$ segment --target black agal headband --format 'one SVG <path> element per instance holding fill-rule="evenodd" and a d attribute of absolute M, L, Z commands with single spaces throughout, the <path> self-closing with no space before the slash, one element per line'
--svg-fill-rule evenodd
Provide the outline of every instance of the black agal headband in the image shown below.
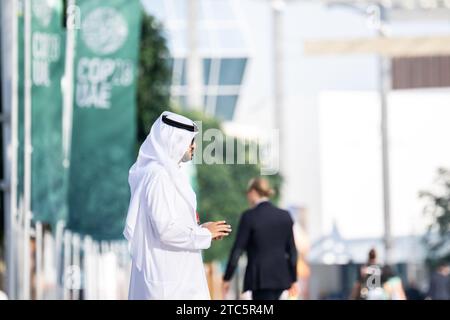
<path fill-rule="evenodd" d="M 167 115 L 163 115 L 162 117 L 162 121 L 166 124 L 170 126 L 171 126 L 189 131 L 193 132 L 197 132 L 198 130 L 198 129 L 194 122 L 193 125 L 189 125 L 175 121 L 176 120 L 169 119 Z"/>

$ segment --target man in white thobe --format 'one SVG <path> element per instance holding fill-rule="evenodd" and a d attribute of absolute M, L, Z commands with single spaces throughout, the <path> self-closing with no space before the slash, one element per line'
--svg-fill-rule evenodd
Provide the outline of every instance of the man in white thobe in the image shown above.
<path fill-rule="evenodd" d="M 209 248 L 212 240 L 220 239 L 230 233 L 232 228 L 223 221 L 206 223 L 198 226 L 196 211 L 196 197 L 187 176 L 181 169 L 181 163 L 192 159 L 195 146 L 194 139 L 198 129 L 193 121 L 180 115 L 166 111 L 155 121 L 148 136 L 140 148 L 137 160 L 128 173 L 131 195 L 124 235 L 128 239 L 132 260 L 132 266 L 129 290 L 129 299 L 210 299 L 210 295 L 203 264 L 201 250 Z"/>

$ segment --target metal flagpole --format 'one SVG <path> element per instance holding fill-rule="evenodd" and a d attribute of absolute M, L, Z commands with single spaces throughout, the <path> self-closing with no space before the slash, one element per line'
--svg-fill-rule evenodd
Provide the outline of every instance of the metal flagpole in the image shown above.
<path fill-rule="evenodd" d="M 75 47 L 75 29 L 79 27 L 78 22 L 80 14 L 79 9 L 75 4 L 75 0 L 67 0 L 67 8 L 66 45 L 65 70 L 63 78 L 63 117 L 62 121 L 63 127 L 63 151 L 64 155 L 63 160 L 63 165 L 66 170 L 70 165 L 70 150 L 71 140 L 72 124 L 73 90 L 73 75 Z"/>
<path fill-rule="evenodd" d="M 284 8 L 286 4 L 284 0 L 271 0 L 272 18 L 273 56 L 273 70 L 274 74 L 273 78 L 274 94 L 274 111 L 275 129 L 277 129 L 279 133 L 279 138 L 278 142 L 279 146 L 279 172 L 282 176 L 284 169 L 284 163 L 283 154 L 284 156 L 283 125 L 284 100 L 283 93 L 283 79 L 284 75 L 283 68 L 283 58 L 284 54 L 283 47 L 283 21 L 282 17 Z M 285 192 L 280 192 L 282 196 Z"/>
<path fill-rule="evenodd" d="M 18 56 L 17 7 L 17 1 L 9 0 L 1 1 L 1 25 L 2 35 L 1 39 L 2 59 L 2 103 L 3 111 L 2 118 L 4 158 L 4 179 L 3 183 L 4 189 L 4 208 L 5 234 L 4 241 L 6 268 L 5 278 L 6 290 L 9 299 L 16 299 L 16 265 L 14 245 L 16 240 L 14 232 L 15 228 L 15 221 L 17 214 L 17 155 L 18 143 L 17 122 L 18 101 L 17 97 L 18 73 Z"/>
<path fill-rule="evenodd" d="M 24 252 L 24 266 L 23 299 L 30 299 L 30 234 L 31 212 L 31 154 L 32 150 L 31 133 L 31 89 L 32 85 L 31 80 L 31 4 L 30 0 L 25 0 L 24 3 L 25 7 L 24 14 L 24 49 L 25 53 L 24 58 L 25 62 L 24 75 Z"/>
<path fill-rule="evenodd" d="M 63 286 L 60 285 L 64 285 L 63 274 L 64 269 L 63 264 L 64 262 L 62 254 L 63 254 L 64 236 L 64 221 L 61 220 L 57 222 L 56 226 L 55 245 L 54 249 L 55 255 L 55 264 L 54 266 L 56 271 L 57 277 L 56 281 L 57 285 L 57 290 L 56 295 L 57 299 L 64 299 L 64 293 Z M 62 273 L 62 277 L 61 274 L 59 274 Z"/>
<path fill-rule="evenodd" d="M 199 7 L 199 0 L 188 0 L 188 26 L 187 30 L 188 34 L 188 50 L 187 67 L 188 89 L 188 108 L 198 108 L 203 106 L 202 91 L 202 62 L 198 52 L 198 22 L 197 24 Z"/>
<path fill-rule="evenodd" d="M 8 236 L 9 250 L 8 254 L 9 268 L 8 274 L 9 280 L 9 288 L 8 290 L 11 298 L 17 298 L 17 286 L 16 261 L 16 238 L 18 207 L 18 198 L 17 194 L 18 180 L 18 145 L 19 145 L 18 130 L 18 60 L 18 5 L 17 1 L 12 0 L 13 15 L 12 48 L 12 64 L 13 68 L 11 78 L 12 76 L 12 93 L 11 116 L 11 147 L 10 151 L 11 163 L 10 196 L 10 212 L 8 224 Z"/>
<path fill-rule="evenodd" d="M 385 264 L 392 264 L 392 249 L 393 245 L 392 241 L 391 220 L 390 193 L 390 178 L 389 155 L 389 139 L 388 116 L 388 105 L 387 96 L 391 88 L 391 62 L 390 58 L 379 54 L 379 93 L 380 97 L 381 119 L 382 160 L 383 205 L 384 219 L 384 235 L 385 257 Z M 378 5 L 379 24 L 378 29 L 378 37 L 386 37 L 384 28 L 386 16 L 385 9 L 382 5 Z"/>

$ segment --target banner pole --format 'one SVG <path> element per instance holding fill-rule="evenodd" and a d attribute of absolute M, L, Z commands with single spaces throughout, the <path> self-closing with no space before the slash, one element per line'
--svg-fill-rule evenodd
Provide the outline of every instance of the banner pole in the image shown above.
<path fill-rule="evenodd" d="M 30 0 L 25 0 L 24 21 L 24 49 L 25 53 L 24 84 L 24 163 L 24 241 L 24 264 L 23 299 L 27 300 L 30 299 L 30 237 L 31 203 L 31 154 L 32 150 L 31 137 L 31 89 L 32 85 L 31 80 L 31 5 Z"/>
<path fill-rule="evenodd" d="M 73 107 L 73 83 L 74 79 L 73 74 L 75 47 L 75 29 L 79 27 L 77 24 L 78 13 L 75 0 L 68 0 L 66 11 L 67 15 L 66 22 L 66 30 L 65 71 L 63 78 L 63 110 L 62 114 L 63 142 L 63 165 L 66 170 L 70 165 L 70 153 L 71 143 Z"/>
<path fill-rule="evenodd" d="M 15 221 L 17 214 L 17 150 L 18 146 L 17 137 L 18 87 L 18 34 L 17 30 L 18 26 L 18 18 L 17 1 L 9 0 L 1 1 L 1 26 L 2 34 L 1 38 L 2 58 L 2 72 L 1 76 L 2 84 L 2 109 L 3 119 L 2 123 L 3 137 L 4 162 L 3 166 L 4 174 L 3 188 L 4 194 L 4 230 L 5 234 L 4 241 L 6 269 L 5 277 L 6 291 L 9 299 L 16 299 L 16 263 L 14 246 L 17 240 L 17 236 L 15 233 Z"/>

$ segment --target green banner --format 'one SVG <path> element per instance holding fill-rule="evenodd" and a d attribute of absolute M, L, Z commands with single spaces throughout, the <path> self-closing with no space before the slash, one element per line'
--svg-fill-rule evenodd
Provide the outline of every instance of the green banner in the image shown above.
<path fill-rule="evenodd" d="M 63 101 L 61 87 L 61 80 L 64 74 L 65 56 L 65 29 L 63 23 L 63 0 L 41 0 L 37 1 L 30 1 L 31 27 L 30 45 L 31 51 L 30 63 L 31 73 L 31 138 L 33 149 L 31 167 L 31 207 L 33 214 L 33 220 L 54 223 L 59 220 L 66 218 L 66 208 L 67 198 L 65 172 L 63 165 L 62 132 L 62 119 Z"/>
<path fill-rule="evenodd" d="M 113 239 L 121 237 L 129 200 L 128 171 L 134 160 L 134 148 L 136 137 L 136 86 L 141 10 L 140 2 L 136 0 L 77 0 L 76 4 L 81 12 L 81 21 L 80 28 L 76 30 L 76 48 L 74 66 L 74 103 L 69 185 L 69 216 L 68 227 L 77 232 L 90 235 L 97 239 Z"/>

